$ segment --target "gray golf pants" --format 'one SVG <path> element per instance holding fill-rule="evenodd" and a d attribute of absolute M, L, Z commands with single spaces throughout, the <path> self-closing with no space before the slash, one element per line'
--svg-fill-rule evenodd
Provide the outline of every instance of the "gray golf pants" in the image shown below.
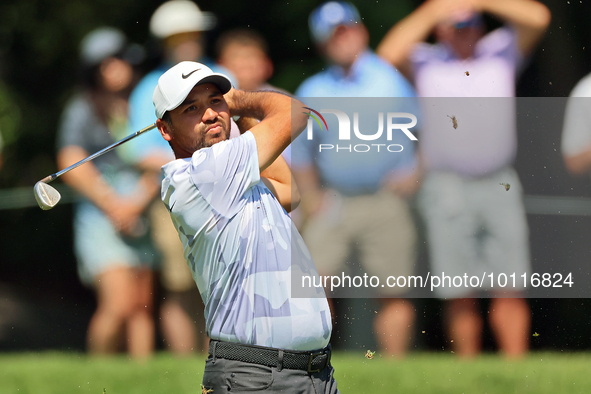
<path fill-rule="evenodd" d="M 214 359 L 210 357 L 206 362 L 205 370 L 203 378 L 203 385 L 206 390 L 213 390 L 210 394 L 216 394 L 234 392 L 243 392 L 264 391 L 268 393 L 301 394 L 339 394 L 336 382 L 333 377 L 334 370 L 330 364 L 320 372 L 314 373 L 309 373 L 303 370 L 283 369 L 238 361 L 222 359 L 220 358 Z"/>

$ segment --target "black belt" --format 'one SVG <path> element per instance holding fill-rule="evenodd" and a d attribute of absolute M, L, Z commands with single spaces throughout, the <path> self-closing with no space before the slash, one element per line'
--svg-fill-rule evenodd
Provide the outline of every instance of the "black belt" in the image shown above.
<path fill-rule="evenodd" d="M 209 355 L 214 359 L 219 358 L 263 365 L 270 367 L 277 367 L 280 371 L 282 368 L 302 370 L 312 373 L 320 372 L 329 364 L 331 356 L 331 350 L 330 343 L 326 348 L 315 351 L 303 351 L 285 350 L 252 345 L 247 345 L 215 340 L 210 340 L 209 349 Z"/>

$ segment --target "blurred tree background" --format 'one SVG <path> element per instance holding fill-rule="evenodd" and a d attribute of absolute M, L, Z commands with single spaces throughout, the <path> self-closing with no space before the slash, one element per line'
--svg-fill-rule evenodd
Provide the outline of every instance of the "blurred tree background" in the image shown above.
<path fill-rule="evenodd" d="M 40 179 L 56 171 L 55 156 L 55 137 L 58 120 L 63 106 L 75 88 L 79 42 L 85 34 L 97 27 L 107 25 L 120 28 L 131 40 L 144 46 L 148 55 L 140 71 L 145 72 L 158 62 L 158 45 L 149 35 L 148 23 L 152 13 L 162 0 L 3 0 L 0 4 L 0 132 L 4 141 L 3 164 L 0 168 L 0 191 L 23 187 L 28 191 L 23 200 L 32 199 L 32 187 Z M 82 348 L 87 322 L 94 306 L 93 295 L 78 282 L 72 249 L 71 204 L 61 204 L 48 213 L 34 206 L 7 210 L 4 205 L 0 211 L 0 349 L 64 347 Z M 260 31 L 268 40 L 276 71 L 270 83 L 293 92 L 304 79 L 322 69 L 323 61 L 318 56 L 309 37 L 307 25 L 309 12 L 321 2 L 312 0 L 268 0 L 253 2 L 233 0 L 199 0 L 201 10 L 215 13 L 219 21 L 215 29 L 207 33 L 208 54 L 213 57 L 214 42 L 221 32 L 233 27 L 247 27 Z M 543 1 L 552 10 L 553 22 L 544 40 L 534 55 L 518 87 L 518 96 L 564 97 L 591 68 L 591 1 L 563 1 Z M 591 348 L 591 341 L 581 334 L 591 324 L 589 300 L 531 300 L 534 313 L 534 324 L 543 322 L 555 335 L 550 338 L 542 336 L 533 347 L 574 348 Z M 353 0 L 370 32 L 371 47 L 375 48 L 389 28 L 420 4 L 421 0 Z M 440 349 L 443 341 L 439 324 L 439 309 L 436 299 L 417 302 L 420 325 L 434 327 L 435 336 L 420 343 L 425 348 Z M 517 164 L 519 173 L 536 171 L 527 152 L 536 147 L 528 144 L 530 135 L 520 135 L 520 151 Z M 580 195 L 588 196 L 591 191 L 588 179 L 576 180 Z M 567 176 L 560 158 L 556 155 L 543 164 L 557 166 L 563 177 Z M 578 232 L 589 232 L 589 220 L 581 218 Z M 526 193 L 536 189 L 531 181 L 523 181 Z M 547 226 L 553 230 L 571 225 L 563 218 L 560 227 Z M 532 237 L 532 243 L 543 242 L 544 236 Z M 559 141 L 560 130 L 556 130 L 554 140 Z M 531 216 L 530 225 L 541 219 Z M 581 252 L 580 258 L 589 257 L 589 252 Z M 586 247 L 589 241 L 579 240 Z"/>

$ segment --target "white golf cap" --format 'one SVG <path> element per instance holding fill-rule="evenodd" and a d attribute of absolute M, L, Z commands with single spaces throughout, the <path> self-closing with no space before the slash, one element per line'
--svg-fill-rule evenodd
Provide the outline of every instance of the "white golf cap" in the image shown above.
<path fill-rule="evenodd" d="M 197 85 L 207 83 L 215 84 L 223 94 L 227 93 L 232 87 L 230 79 L 223 74 L 215 73 L 208 67 L 201 63 L 186 61 L 182 61 L 165 72 L 159 79 L 153 95 L 153 101 L 157 118 L 161 119 L 165 112 L 173 110 L 181 105 L 193 88 Z"/>
<path fill-rule="evenodd" d="M 153 35 L 162 39 L 180 33 L 205 31 L 211 29 L 215 26 L 216 20 L 215 16 L 211 13 L 207 12 L 202 12 L 198 6 L 193 2 L 188 0 L 171 0 L 162 4 L 153 14 L 150 21 L 150 30 Z"/>

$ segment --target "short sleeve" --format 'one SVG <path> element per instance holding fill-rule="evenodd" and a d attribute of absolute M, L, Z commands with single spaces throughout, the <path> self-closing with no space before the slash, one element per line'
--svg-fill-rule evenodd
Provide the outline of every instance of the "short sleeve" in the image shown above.
<path fill-rule="evenodd" d="M 248 131 L 239 137 L 218 143 L 209 148 L 198 150 L 192 156 L 190 166 L 190 179 L 199 190 L 204 199 L 217 211 L 223 215 L 230 216 L 235 213 L 245 200 L 245 195 L 249 189 L 260 182 L 260 174 L 256 141 L 252 132 Z"/>

